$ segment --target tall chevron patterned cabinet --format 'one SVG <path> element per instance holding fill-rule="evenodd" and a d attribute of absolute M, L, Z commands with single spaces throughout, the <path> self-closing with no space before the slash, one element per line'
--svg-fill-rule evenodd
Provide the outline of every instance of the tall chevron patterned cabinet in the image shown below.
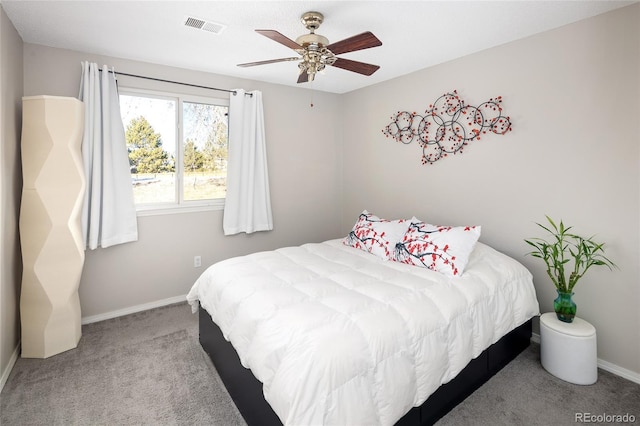
<path fill-rule="evenodd" d="M 46 358 L 77 347 L 81 336 L 81 314 L 78 290 L 85 258 L 82 232 L 81 217 L 85 183 L 81 150 L 84 121 L 84 105 L 76 98 L 48 96 L 23 97 L 23 115 L 21 148 L 23 177 L 23 188 L 19 224 L 23 264 L 23 272 L 20 302 L 22 358 Z"/>

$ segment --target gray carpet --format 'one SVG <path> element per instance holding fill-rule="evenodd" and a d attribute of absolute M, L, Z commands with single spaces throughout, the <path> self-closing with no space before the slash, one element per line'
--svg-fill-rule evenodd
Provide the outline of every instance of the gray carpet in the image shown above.
<path fill-rule="evenodd" d="M 544 370 L 540 362 L 540 347 L 537 343 L 532 345 L 436 424 L 440 426 L 467 425 L 495 425 L 560 426 L 584 423 L 576 420 L 576 414 L 589 413 L 593 415 L 620 415 L 629 414 L 635 416 L 635 422 L 630 424 L 640 425 L 640 385 L 605 371 L 598 369 L 598 381 L 593 385 L 585 386 L 575 385 L 557 378 Z M 617 422 L 600 422 L 596 421 L 589 424 L 612 424 Z M 598 417 L 589 417 L 598 421 Z"/>
<path fill-rule="evenodd" d="M 0 396 L 0 425 L 245 425 L 243 420 L 231 400 L 209 359 L 199 345 L 197 335 L 197 315 L 192 315 L 187 304 L 179 304 L 84 326 L 79 348 L 45 359 L 19 359 L 16 364 Z"/>
<path fill-rule="evenodd" d="M 187 304 L 178 304 L 84 326 L 83 335 L 78 348 L 47 359 L 19 359 L 16 364 L 0 397 L 0 425 L 21 425 L 245 425 L 197 339 L 197 315 L 192 315 Z M 640 426 L 640 385 L 600 370 L 597 384 L 590 386 L 572 385 L 550 375 L 539 364 L 539 345 L 534 344 L 439 422 L 438 426 L 453 425 L 575 425 L 575 413 L 608 414 L 632 414 Z"/>

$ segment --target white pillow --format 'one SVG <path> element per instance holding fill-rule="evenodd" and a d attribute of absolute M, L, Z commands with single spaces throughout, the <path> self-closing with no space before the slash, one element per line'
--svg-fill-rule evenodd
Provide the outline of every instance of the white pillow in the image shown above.
<path fill-rule="evenodd" d="M 369 252 L 383 259 L 388 260 L 392 260 L 396 244 L 401 241 L 406 232 L 411 222 L 405 219 L 397 220 L 389 220 L 380 218 L 364 210 L 360 215 L 352 230 L 349 234 L 343 241 L 343 244 Z"/>
<path fill-rule="evenodd" d="M 410 224 L 402 240 L 398 245 L 393 255 L 395 261 L 431 269 L 453 277 L 457 277 L 462 275 L 472 252 L 481 234 L 481 226 L 475 226 L 454 227 L 448 226 L 437 226 L 418 221 Z"/>

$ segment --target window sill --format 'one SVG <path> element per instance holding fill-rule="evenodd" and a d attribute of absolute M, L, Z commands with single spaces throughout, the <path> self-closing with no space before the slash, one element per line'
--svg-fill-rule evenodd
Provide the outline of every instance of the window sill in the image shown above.
<path fill-rule="evenodd" d="M 136 213 L 138 217 L 151 216 L 164 215 L 210 211 L 224 210 L 224 201 L 217 201 L 219 202 L 214 202 L 204 205 L 189 205 L 153 206 L 146 206 L 138 207 Z"/>

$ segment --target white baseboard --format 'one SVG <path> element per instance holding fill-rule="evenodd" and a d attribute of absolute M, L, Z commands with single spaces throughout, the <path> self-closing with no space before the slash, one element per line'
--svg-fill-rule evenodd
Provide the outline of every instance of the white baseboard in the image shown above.
<path fill-rule="evenodd" d="M 19 341 L 18 344 L 11 356 L 7 365 L 0 377 L 0 391 L 1 393 L 17 360 L 19 356 L 21 345 Z"/>
<path fill-rule="evenodd" d="M 535 343 L 540 344 L 540 335 L 537 333 L 532 333 L 531 342 Z"/>
<path fill-rule="evenodd" d="M 83 325 L 119 317 L 160 307 L 182 302 L 186 302 L 186 294 L 165 299 L 147 303 L 129 307 L 92 316 L 83 317 L 81 321 Z"/>
<path fill-rule="evenodd" d="M 602 360 L 598 358 L 597 363 L 598 367 L 604 370 L 621 377 L 636 383 L 640 384 L 640 374 L 630 370 L 621 367 L 612 363 Z M 537 333 L 532 333 L 531 341 L 535 343 L 540 344 L 540 335 Z"/>
<path fill-rule="evenodd" d="M 598 367 L 604 370 L 619 376 L 636 383 L 640 384 L 640 374 L 600 359 L 598 359 Z"/>

